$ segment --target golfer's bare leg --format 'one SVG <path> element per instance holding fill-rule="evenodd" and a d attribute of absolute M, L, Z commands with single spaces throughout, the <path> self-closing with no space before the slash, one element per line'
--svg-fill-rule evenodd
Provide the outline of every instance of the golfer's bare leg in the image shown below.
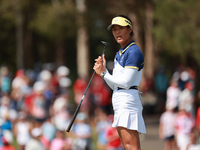
<path fill-rule="evenodd" d="M 121 127 L 117 127 L 117 130 L 122 142 L 125 149 L 126 150 L 141 150 L 140 147 L 139 135 L 137 131 L 135 130 L 129 130 L 126 128 Z"/>

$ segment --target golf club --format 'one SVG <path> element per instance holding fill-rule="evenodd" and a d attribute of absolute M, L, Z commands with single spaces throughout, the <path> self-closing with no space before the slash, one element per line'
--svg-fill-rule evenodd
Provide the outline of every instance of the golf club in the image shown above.
<path fill-rule="evenodd" d="M 77 108 L 76 109 L 76 110 L 71 121 L 68 126 L 67 130 L 65 131 L 69 132 L 73 124 L 78 113 L 84 98 L 86 94 L 90 84 L 91 84 L 91 82 L 95 74 L 95 72 L 94 70 L 92 77 L 91 77 L 89 82 L 84 93 L 80 102 Z M 104 45 L 104 49 L 102 55 L 105 53 L 105 47 L 110 45 L 109 44 L 109 43 L 102 41 L 100 42 Z"/>

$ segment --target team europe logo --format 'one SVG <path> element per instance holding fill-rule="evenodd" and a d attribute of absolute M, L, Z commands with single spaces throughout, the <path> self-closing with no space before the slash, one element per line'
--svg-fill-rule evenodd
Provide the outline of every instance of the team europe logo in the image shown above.
<path fill-rule="evenodd" d="M 123 61 L 124 55 L 123 55 L 120 60 L 120 63 L 124 62 Z"/>

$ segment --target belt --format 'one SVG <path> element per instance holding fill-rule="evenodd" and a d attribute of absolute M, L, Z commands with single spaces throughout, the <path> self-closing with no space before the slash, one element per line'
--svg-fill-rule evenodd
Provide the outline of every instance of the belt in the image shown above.
<path fill-rule="evenodd" d="M 127 90 L 132 89 L 138 90 L 137 87 L 138 86 L 132 86 Z M 126 89 L 118 87 L 117 90 L 126 90 Z"/>

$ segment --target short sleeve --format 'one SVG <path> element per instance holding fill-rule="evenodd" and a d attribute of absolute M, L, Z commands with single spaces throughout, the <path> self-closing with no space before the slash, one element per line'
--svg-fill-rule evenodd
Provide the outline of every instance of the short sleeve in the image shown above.
<path fill-rule="evenodd" d="M 125 63 L 125 68 L 133 68 L 139 70 L 141 70 L 143 68 L 144 62 L 144 58 L 142 52 L 138 49 L 134 49 L 136 50 L 129 51 L 128 55 L 126 56 L 128 57 Z"/>

